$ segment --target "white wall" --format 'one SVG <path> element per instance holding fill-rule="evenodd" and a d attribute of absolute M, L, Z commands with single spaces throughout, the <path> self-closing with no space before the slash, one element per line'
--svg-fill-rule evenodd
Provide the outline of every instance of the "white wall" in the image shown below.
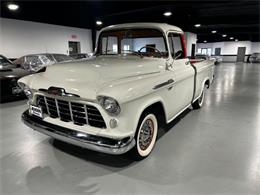
<path fill-rule="evenodd" d="M 192 44 L 196 44 L 197 40 L 197 35 L 193 33 L 189 32 L 185 32 L 185 39 L 187 52 L 187 56 L 191 56 Z M 196 51 L 196 46 L 195 48 L 195 53 Z"/>
<path fill-rule="evenodd" d="M 255 52 L 260 53 L 260 42 L 252 42 L 251 47 L 251 52 L 253 53 L 257 53 Z"/>
<path fill-rule="evenodd" d="M 2 18 L 0 18 L 0 54 L 4 55 L 9 58 L 17 58 L 24 55 L 28 54 L 37 53 L 43 53 L 47 52 L 52 53 L 58 53 L 69 54 L 68 41 L 75 41 L 80 42 L 81 49 L 81 53 L 87 53 L 92 52 L 92 43 L 91 30 L 69 27 L 48 24 L 17 20 Z"/>
<path fill-rule="evenodd" d="M 215 48 L 221 48 L 221 55 L 237 55 L 237 51 L 238 47 L 246 47 L 246 55 L 251 54 L 255 52 L 260 52 L 260 42 L 241 41 L 239 41 L 237 42 L 234 41 L 230 42 L 224 42 L 206 43 L 199 43 L 197 44 L 197 48 L 211 48 L 212 50 L 213 56 L 215 52 Z"/>

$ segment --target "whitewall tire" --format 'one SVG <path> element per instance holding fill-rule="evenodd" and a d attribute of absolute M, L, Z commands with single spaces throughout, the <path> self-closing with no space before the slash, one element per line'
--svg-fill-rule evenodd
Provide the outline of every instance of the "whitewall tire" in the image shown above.
<path fill-rule="evenodd" d="M 199 109 L 203 106 L 205 98 L 206 86 L 203 88 L 203 90 L 200 96 L 192 105 L 193 108 L 195 109 Z"/>
<path fill-rule="evenodd" d="M 154 147 L 156 142 L 158 130 L 158 123 L 157 119 L 155 115 L 150 113 L 141 117 L 139 123 L 135 137 L 136 141 L 136 144 L 134 148 L 130 152 L 132 157 L 136 160 L 140 160 L 146 157 L 150 154 Z"/>

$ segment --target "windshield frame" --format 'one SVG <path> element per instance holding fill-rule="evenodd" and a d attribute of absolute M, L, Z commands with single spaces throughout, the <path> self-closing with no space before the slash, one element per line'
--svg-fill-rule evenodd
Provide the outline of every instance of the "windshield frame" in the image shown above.
<path fill-rule="evenodd" d="M 116 28 L 101 30 L 100 34 L 98 36 L 98 40 L 97 38 L 95 53 L 92 55 L 97 56 L 117 56 L 122 55 L 122 53 L 112 54 L 102 54 L 102 50 L 101 45 L 102 41 L 101 38 L 103 33 L 106 33 L 112 31 L 130 30 L 154 30 L 160 32 L 164 41 L 165 49 L 166 49 L 165 53 L 168 53 L 164 56 L 166 57 L 159 57 L 159 59 L 166 59 L 170 57 L 168 44 L 166 36 L 166 33 L 162 30 L 158 28 L 154 28 L 144 27 L 146 28 L 140 27 L 127 27 L 125 28 Z M 124 53 L 124 54 L 128 55 L 125 53 Z M 153 58 L 153 56 L 150 57 Z M 145 57 L 147 57 L 146 55 Z"/>

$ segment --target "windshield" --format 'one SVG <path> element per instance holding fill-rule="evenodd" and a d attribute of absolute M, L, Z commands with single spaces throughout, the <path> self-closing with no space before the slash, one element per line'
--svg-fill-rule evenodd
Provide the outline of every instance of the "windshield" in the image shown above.
<path fill-rule="evenodd" d="M 73 59 L 73 58 L 69 56 L 61 54 L 53 54 L 53 56 L 57 62 L 61 62 L 74 60 Z"/>
<path fill-rule="evenodd" d="M 13 65 L 8 59 L 2 56 L 0 56 L 0 65 L 5 66 L 9 65 Z"/>
<path fill-rule="evenodd" d="M 165 42 L 166 44 L 163 34 L 159 30 L 151 29 L 123 29 L 119 30 L 115 30 L 107 31 L 102 32 L 99 38 L 98 48 L 97 55 L 135 55 L 151 57 L 162 57 L 164 58 L 168 56 L 167 48 Z"/>

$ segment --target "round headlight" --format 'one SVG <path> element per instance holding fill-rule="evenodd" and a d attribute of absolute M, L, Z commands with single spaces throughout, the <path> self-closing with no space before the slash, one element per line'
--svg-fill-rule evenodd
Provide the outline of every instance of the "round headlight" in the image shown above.
<path fill-rule="evenodd" d="M 99 103 L 106 112 L 111 115 L 118 115 L 120 112 L 120 107 L 117 101 L 114 99 L 110 97 L 109 97 L 100 96 L 97 98 Z"/>

